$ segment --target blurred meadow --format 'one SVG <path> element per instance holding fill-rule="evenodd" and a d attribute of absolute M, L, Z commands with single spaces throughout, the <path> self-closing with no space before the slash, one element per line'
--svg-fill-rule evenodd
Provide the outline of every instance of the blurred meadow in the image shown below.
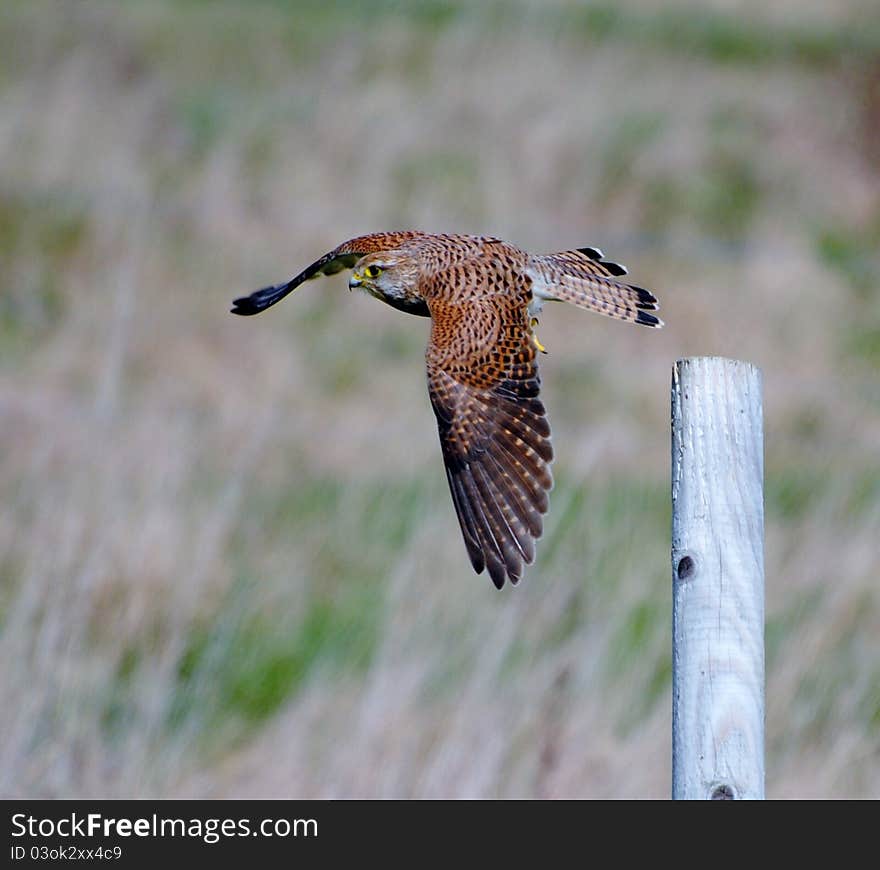
<path fill-rule="evenodd" d="M 3 0 L 0 28 L 0 795 L 15 797 L 666 797 L 670 786 L 669 380 L 675 358 L 706 353 L 751 360 L 764 370 L 766 427 L 767 791 L 770 797 L 880 797 L 880 17 L 875 0 L 512 2 L 301 0 Z M 343 276 L 309 284 L 267 315 L 245 320 L 228 315 L 231 298 L 293 274 L 344 239 L 367 231 L 402 228 L 495 234 L 536 252 L 596 244 L 660 296 L 666 329 L 653 333 L 551 305 L 542 318 L 544 396 L 554 428 L 556 486 L 537 561 L 519 587 L 498 592 L 471 572 L 448 493 L 422 370 L 427 323 L 347 291 Z"/>

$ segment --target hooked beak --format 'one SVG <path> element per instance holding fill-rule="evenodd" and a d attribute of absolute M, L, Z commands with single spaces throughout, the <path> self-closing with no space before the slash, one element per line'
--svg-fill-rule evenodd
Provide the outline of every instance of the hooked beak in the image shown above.
<path fill-rule="evenodd" d="M 357 272 L 353 272 L 349 280 L 349 286 L 350 292 L 356 288 L 360 287 L 363 283 L 363 277 Z"/>

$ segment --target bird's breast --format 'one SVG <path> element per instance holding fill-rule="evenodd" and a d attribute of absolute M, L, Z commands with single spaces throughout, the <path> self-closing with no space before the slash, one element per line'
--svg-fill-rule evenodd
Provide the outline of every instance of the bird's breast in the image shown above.
<path fill-rule="evenodd" d="M 380 291 L 375 291 L 370 290 L 371 294 L 395 309 L 417 316 L 428 317 L 431 315 L 426 301 L 420 297 L 408 294 L 400 296 L 397 295 L 385 294 Z"/>

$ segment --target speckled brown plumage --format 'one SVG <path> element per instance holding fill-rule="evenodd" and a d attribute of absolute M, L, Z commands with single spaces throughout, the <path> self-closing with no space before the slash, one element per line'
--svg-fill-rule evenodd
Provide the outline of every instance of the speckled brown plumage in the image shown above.
<path fill-rule="evenodd" d="M 431 318 L 432 326 L 426 356 L 429 395 L 436 416 L 448 483 L 470 560 L 478 574 L 485 569 L 498 589 L 508 579 L 515 584 L 535 557 L 535 541 L 541 536 L 552 480 L 550 469 L 553 453 L 537 367 L 538 343 L 533 331 L 534 319 L 545 301 L 564 301 L 616 318 L 652 327 L 663 325 L 651 312 L 659 306 L 651 292 L 617 280 L 627 271 L 591 247 L 545 255 L 531 255 L 499 239 L 456 235 L 438 235 L 407 231 L 363 236 L 345 242 L 286 283 L 265 288 L 235 301 L 232 312 L 250 316 L 274 304 L 308 279 L 354 268 L 349 287 L 362 289 L 400 310 Z"/>

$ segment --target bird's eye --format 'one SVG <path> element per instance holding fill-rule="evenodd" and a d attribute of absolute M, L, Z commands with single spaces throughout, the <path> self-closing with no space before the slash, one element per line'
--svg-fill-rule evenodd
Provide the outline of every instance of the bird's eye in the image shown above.
<path fill-rule="evenodd" d="M 378 277 L 382 269 L 374 265 L 369 265 L 364 269 L 363 274 L 366 278 L 370 279 L 374 279 Z"/>

